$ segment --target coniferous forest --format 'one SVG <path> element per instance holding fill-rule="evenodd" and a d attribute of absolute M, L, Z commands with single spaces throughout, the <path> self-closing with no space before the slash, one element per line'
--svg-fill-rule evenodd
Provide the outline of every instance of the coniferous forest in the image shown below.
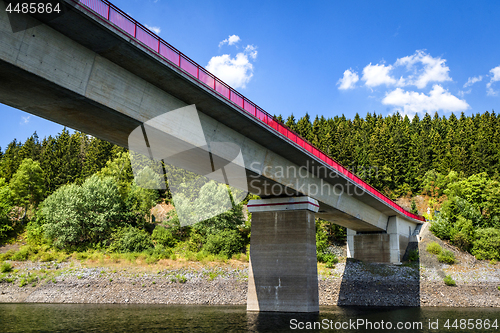
<path fill-rule="evenodd" d="M 135 184 L 126 149 L 80 132 L 71 133 L 64 130 L 56 136 L 40 139 L 34 134 L 24 142 L 14 140 L 0 152 L 0 241 L 4 242 L 23 237 L 29 242 L 23 253 L 10 253 L 11 258 L 39 257 L 48 253 L 93 251 L 125 253 L 147 253 L 151 260 L 182 255 L 190 257 L 244 255 L 249 243 L 250 219 L 242 214 L 242 206 L 191 227 L 180 227 L 174 209 L 164 221 L 155 221 L 150 213 L 152 207 L 161 202 L 168 203 L 170 198 L 169 189 L 161 191 L 141 189 Z M 500 118 L 492 111 L 470 116 L 460 115 L 441 116 L 425 114 L 421 119 L 417 114 L 412 120 L 397 113 L 386 117 L 369 113 L 363 118 L 357 114 L 352 120 L 343 116 L 310 118 L 307 114 L 301 119 L 277 117 L 283 123 L 391 198 L 426 196 L 431 212 L 425 215 L 432 223 L 431 230 L 438 236 L 475 255 L 479 259 L 500 260 Z M 343 240 L 346 231 L 330 223 L 317 221 L 317 240 L 318 260 L 332 263 L 337 260 L 328 250 L 329 244 Z M 413 201 L 411 210 L 423 214 L 427 212 L 418 211 Z"/>

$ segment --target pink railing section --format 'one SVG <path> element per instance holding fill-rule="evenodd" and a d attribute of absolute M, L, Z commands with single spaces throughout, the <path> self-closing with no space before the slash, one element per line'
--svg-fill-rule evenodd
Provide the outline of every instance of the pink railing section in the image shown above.
<path fill-rule="evenodd" d="M 106 0 L 71 0 L 81 4 L 105 21 L 112 24 L 138 41 L 161 57 L 191 76 L 199 82 L 213 90 L 243 110 L 255 117 L 275 130 L 292 143 L 306 151 L 313 157 L 324 162 L 337 172 L 353 182 L 363 189 L 403 214 L 416 220 L 425 221 L 422 217 L 407 211 L 354 174 L 296 133 L 279 122 L 272 116 L 229 86 L 179 51 L 115 6 Z"/>

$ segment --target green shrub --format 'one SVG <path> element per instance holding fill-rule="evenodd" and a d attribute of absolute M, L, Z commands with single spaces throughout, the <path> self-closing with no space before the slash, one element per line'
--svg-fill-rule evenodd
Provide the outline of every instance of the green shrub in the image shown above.
<path fill-rule="evenodd" d="M 449 286 L 455 286 L 456 284 L 456 282 L 452 279 L 450 275 L 447 275 L 444 279 L 445 284 Z"/>
<path fill-rule="evenodd" d="M 442 249 L 440 245 L 436 242 L 432 242 L 428 244 L 426 248 L 427 252 L 434 254 L 440 254 L 442 251 Z"/>
<path fill-rule="evenodd" d="M 188 280 L 187 279 L 184 275 L 177 274 L 176 277 L 178 282 L 183 283 L 184 283 Z"/>
<path fill-rule="evenodd" d="M 496 265 L 497 263 L 498 262 L 494 259 L 493 258 L 490 262 L 490 265 Z"/>
<path fill-rule="evenodd" d="M 208 235 L 205 245 L 203 247 L 204 250 L 212 254 L 220 254 L 226 256 L 227 258 L 231 258 L 233 254 L 240 252 L 245 245 L 245 242 L 238 231 L 234 230 L 224 230 L 216 234 L 212 234 Z"/>
<path fill-rule="evenodd" d="M 332 268 L 337 262 L 338 264 L 338 259 L 334 254 L 326 253 L 318 253 L 317 256 L 317 261 L 323 263 L 325 263 L 327 268 Z"/>
<path fill-rule="evenodd" d="M 111 238 L 112 239 L 111 244 L 109 248 L 110 251 L 115 252 L 125 253 L 130 252 L 141 252 L 148 249 L 153 247 L 153 244 L 149 235 L 145 230 L 140 229 L 130 226 L 120 228 L 115 232 L 113 234 Z"/>
<path fill-rule="evenodd" d="M 411 250 L 409 253 L 408 259 L 410 262 L 414 262 L 418 260 L 419 258 L 419 253 L 417 249 L 413 249 L 415 250 Z"/>
<path fill-rule="evenodd" d="M 33 219 L 29 221 L 26 227 L 26 239 L 29 245 L 41 245 L 48 240 L 44 236 L 44 230 L 43 225 L 45 222 L 43 215 L 40 210 L 37 210 Z"/>
<path fill-rule="evenodd" d="M 454 253 L 448 250 L 444 250 L 437 257 L 439 262 L 450 264 L 454 264 L 456 261 L 454 254 Z"/>
<path fill-rule="evenodd" d="M 20 248 L 17 252 L 12 255 L 10 259 L 16 261 L 25 261 L 29 259 L 30 255 L 36 254 L 37 252 L 37 250 L 32 248 L 32 247 L 28 245 Z"/>
<path fill-rule="evenodd" d="M 476 238 L 473 244 L 472 253 L 478 259 L 491 259 L 500 260 L 500 230 L 492 228 L 488 228 L 484 229 L 476 229 Z"/>
<path fill-rule="evenodd" d="M 12 271 L 13 270 L 13 266 L 9 263 L 5 262 L 0 266 L 0 272 L 3 273 L 7 273 Z"/>
<path fill-rule="evenodd" d="M 22 278 L 20 282 L 19 287 L 23 287 L 28 284 L 26 279 L 24 278 Z"/>
<path fill-rule="evenodd" d="M 55 260 L 56 258 L 55 254 L 49 252 L 45 252 L 43 253 L 42 253 L 39 259 L 42 262 L 47 262 Z"/>
<path fill-rule="evenodd" d="M 463 251 L 468 251 L 472 245 L 473 240 L 468 239 L 464 233 L 460 232 L 459 232 L 454 235 L 452 240 L 454 245 L 455 245 Z"/>
<path fill-rule="evenodd" d="M 471 220 L 465 218 L 460 215 L 453 226 L 450 230 L 450 238 L 455 245 L 464 251 L 469 251 L 472 246 L 473 242 L 475 238 L 475 229 Z"/>
<path fill-rule="evenodd" d="M 156 242 L 156 244 L 159 244 L 165 247 L 173 247 L 177 244 L 177 240 L 173 235 L 171 231 L 161 226 L 156 226 L 151 236 L 152 240 Z"/>
<path fill-rule="evenodd" d="M 8 251 L 4 253 L 0 253 L 0 262 L 6 260 L 10 260 L 11 258 L 15 253 L 16 252 L 12 249 L 8 250 Z"/>

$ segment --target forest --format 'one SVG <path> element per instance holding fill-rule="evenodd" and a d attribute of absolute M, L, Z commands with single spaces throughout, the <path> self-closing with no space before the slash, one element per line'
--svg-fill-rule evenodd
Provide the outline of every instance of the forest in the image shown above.
<path fill-rule="evenodd" d="M 22 239 L 28 244 L 19 251 L 5 254 L 0 259 L 34 259 L 47 260 L 75 254 L 114 253 L 136 257 L 141 255 L 151 261 L 182 256 L 194 260 L 235 257 L 248 260 L 248 248 L 251 231 L 251 216 L 242 209 L 251 196 L 228 212 L 191 226 L 181 227 L 174 208 L 164 219 L 157 219 L 150 211 L 158 203 L 169 204 L 171 200 L 170 190 L 150 190 L 139 187 L 134 181 L 128 150 L 80 132 L 71 133 L 65 129 L 56 136 L 40 139 L 35 133 L 24 142 L 13 140 L 3 151 L 0 147 L 0 244 Z M 308 114 L 296 121 L 293 115 L 285 119 L 280 116 L 276 118 L 392 199 L 406 197 L 412 201 L 411 210 L 424 216 L 431 221 L 431 229 L 435 235 L 473 254 L 479 259 L 500 260 L 500 117 L 487 111 L 473 116 L 442 116 L 425 114 L 422 119 L 417 115 L 411 119 L 398 113 L 384 117 L 370 112 L 363 118 L 357 114 L 351 121 L 342 115 L 332 118 L 316 117 L 312 122 Z M 317 220 L 317 252 L 319 261 L 334 264 L 337 259 L 330 251 L 331 245 L 344 241 L 346 230 L 331 223 Z M 418 210 L 413 199 L 424 195 L 429 212 Z M 225 190 L 222 185 L 206 184 L 206 191 L 213 193 Z"/>

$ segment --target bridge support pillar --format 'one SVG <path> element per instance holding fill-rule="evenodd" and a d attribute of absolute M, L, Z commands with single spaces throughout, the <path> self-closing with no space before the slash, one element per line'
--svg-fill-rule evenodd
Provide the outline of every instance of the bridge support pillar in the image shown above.
<path fill-rule="evenodd" d="M 369 262 L 400 264 L 407 249 L 409 243 L 412 238 L 411 236 L 418 224 L 407 221 L 399 216 L 391 216 L 388 221 L 385 232 L 371 233 L 361 233 L 347 228 L 347 257 Z"/>
<path fill-rule="evenodd" d="M 247 311 L 298 312 L 319 312 L 319 304 L 315 228 L 315 214 L 318 210 L 319 206 L 317 201 L 308 197 L 294 197 L 292 198 L 275 198 L 259 200 L 251 200 L 248 204 L 248 209 L 252 214 L 252 220 L 248 292 L 247 299 Z"/>

